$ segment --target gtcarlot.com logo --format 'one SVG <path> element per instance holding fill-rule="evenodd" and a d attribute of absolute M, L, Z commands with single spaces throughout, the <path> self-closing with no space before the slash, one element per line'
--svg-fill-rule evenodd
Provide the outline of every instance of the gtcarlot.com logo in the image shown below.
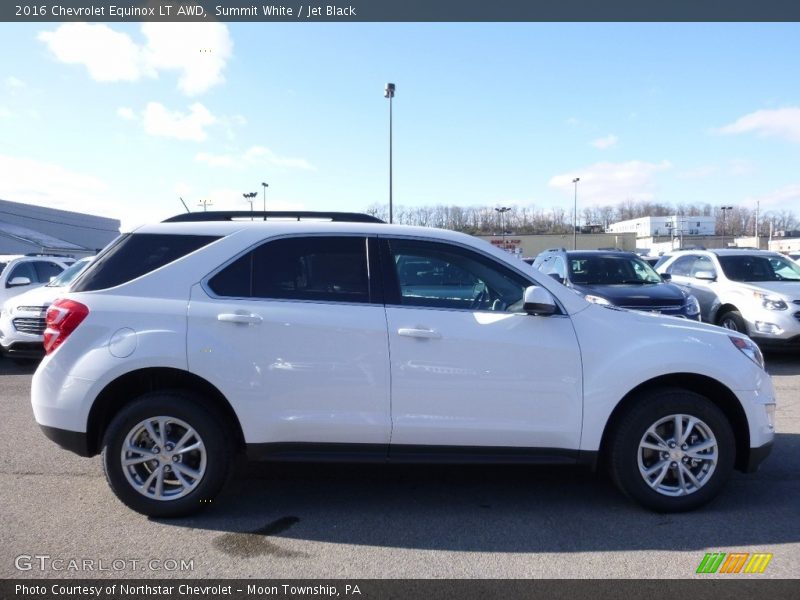
<path fill-rule="evenodd" d="M 116 572 L 125 571 L 194 571 L 194 559 L 176 559 L 168 558 L 164 559 L 120 558 L 111 559 L 99 558 L 54 557 L 49 555 L 39 554 L 23 554 L 15 557 L 14 563 L 17 570 L 22 571 L 88 572 L 103 571 L 112 571 Z"/>
<path fill-rule="evenodd" d="M 698 567 L 696 573 L 707 574 L 736 574 L 740 573 L 753 574 L 759 574 L 764 572 L 767 566 L 773 557 L 773 553 L 720 553 L 707 553 Z"/>

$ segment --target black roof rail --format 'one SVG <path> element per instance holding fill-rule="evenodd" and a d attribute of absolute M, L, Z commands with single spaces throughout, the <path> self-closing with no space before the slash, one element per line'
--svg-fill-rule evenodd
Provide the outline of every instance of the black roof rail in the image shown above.
<path fill-rule="evenodd" d="M 293 211 L 204 211 L 191 213 L 182 213 L 164 220 L 163 222 L 196 222 L 245 220 L 290 219 L 294 219 L 298 221 L 306 219 L 315 220 L 326 220 L 334 222 L 381 223 L 386 223 L 378 218 L 364 213 L 342 212 Z"/>

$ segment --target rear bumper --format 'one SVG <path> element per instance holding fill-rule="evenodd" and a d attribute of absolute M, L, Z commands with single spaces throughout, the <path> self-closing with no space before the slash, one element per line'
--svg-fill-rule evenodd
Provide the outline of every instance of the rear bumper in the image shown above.
<path fill-rule="evenodd" d="M 83 457 L 87 457 L 92 456 L 88 448 L 88 437 L 86 433 L 67 430 L 41 425 L 40 426 L 45 436 L 63 448 Z"/>

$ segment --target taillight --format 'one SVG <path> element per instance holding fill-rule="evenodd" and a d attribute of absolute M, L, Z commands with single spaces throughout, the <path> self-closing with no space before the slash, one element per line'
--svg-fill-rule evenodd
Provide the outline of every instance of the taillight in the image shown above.
<path fill-rule="evenodd" d="M 65 299 L 57 299 L 49 308 L 46 313 L 46 328 L 44 332 L 44 349 L 47 354 L 53 352 L 76 329 L 89 313 L 88 307 L 76 301 Z"/>

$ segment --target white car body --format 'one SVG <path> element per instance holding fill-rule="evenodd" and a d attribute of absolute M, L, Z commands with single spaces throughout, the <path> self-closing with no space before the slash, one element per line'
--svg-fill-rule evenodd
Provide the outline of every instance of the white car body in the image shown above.
<path fill-rule="evenodd" d="M 164 223 L 141 228 L 134 233 L 218 235 L 223 237 L 169 264 L 113 288 L 65 294 L 65 298 L 89 307 L 84 321 L 40 365 L 33 379 L 32 402 L 35 418 L 50 438 L 86 457 L 100 452 L 104 432 L 133 377 L 167 378 L 172 386 L 184 381 L 218 398 L 235 423 L 236 435 L 252 457 L 332 459 L 341 448 L 349 458 L 362 451 L 364 459 L 527 462 L 548 461 L 594 463 L 602 451 L 616 412 L 640 391 L 660 385 L 705 391 L 729 411 L 737 437 L 737 467 L 753 471 L 773 442 L 775 397 L 771 381 L 762 367 L 731 342 L 742 337 L 720 328 L 679 319 L 595 305 L 481 240 L 447 231 L 375 223 L 261 222 Z M 485 310 L 446 309 L 378 303 L 216 297 L 208 281 L 236 257 L 261 243 L 292 237 L 359 236 L 383 245 L 382 239 L 430 241 L 473 253 L 548 293 L 558 312 L 550 316 Z"/>
<path fill-rule="evenodd" d="M 25 255 L 0 255 L 0 306 L 3 306 L 8 299 L 45 284 L 53 277 L 68 267 L 74 260 L 67 257 L 40 255 L 31 256 Z M 12 281 L 23 275 L 23 270 L 28 279 L 28 283 L 21 285 L 12 285 Z M 49 269 L 47 273 L 39 273 L 38 265 L 43 265 Z"/>
<path fill-rule="evenodd" d="M 787 257 L 778 253 L 754 250 L 725 249 L 721 250 L 689 250 L 676 252 L 658 267 L 657 272 L 670 274 L 672 282 L 695 296 L 700 303 L 702 320 L 734 329 L 748 335 L 762 346 L 792 346 L 800 348 L 800 269 Z M 726 272 L 722 261 L 773 261 L 784 266 L 786 279 L 766 281 L 764 277 L 750 277 L 745 273 Z M 733 313 L 740 315 L 742 319 L 729 317 Z M 738 279 L 730 276 L 737 275 Z"/>
<path fill-rule="evenodd" d="M 54 300 L 64 293 L 64 287 L 68 282 L 61 284 L 62 276 L 70 272 L 76 274 L 90 262 L 91 256 L 78 261 L 63 271 L 54 281 L 27 291 L 8 299 L 2 306 L 0 313 L 0 350 L 6 354 L 35 357 L 41 356 L 44 351 L 42 345 L 43 334 L 45 327 L 45 314 L 47 309 Z"/>

